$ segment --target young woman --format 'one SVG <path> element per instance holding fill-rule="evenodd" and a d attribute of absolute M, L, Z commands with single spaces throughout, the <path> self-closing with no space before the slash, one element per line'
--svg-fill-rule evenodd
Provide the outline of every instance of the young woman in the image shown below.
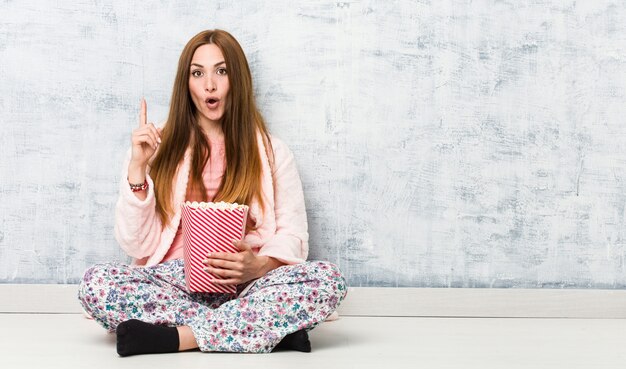
<path fill-rule="evenodd" d="M 311 351 L 307 333 L 333 313 L 347 293 L 345 280 L 336 266 L 327 262 L 307 262 L 308 248 L 307 222 L 302 188 L 293 155 L 283 141 L 270 135 L 255 104 L 250 70 L 241 46 L 229 33 L 221 30 L 200 32 L 188 42 L 180 57 L 167 120 L 162 130 L 147 122 L 146 103 L 142 100 L 139 127 L 132 132 L 132 146 L 124 165 L 119 197 L 116 207 L 115 236 L 124 251 L 133 258 L 133 266 L 111 263 L 95 265 L 87 270 L 79 289 L 79 299 L 86 312 L 109 331 L 117 333 L 117 352 L 123 356 L 147 353 L 182 351 L 197 348 L 203 351 L 252 352 L 269 352 L 278 348 Z M 206 271 L 220 277 L 219 284 L 237 285 L 237 295 L 187 292 L 184 282 L 181 216 L 181 204 L 187 201 L 224 201 L 250 205 L 245 238 L 235 243 L 240 251 L 236 253 L 211 253 L 205 258 Z"/>

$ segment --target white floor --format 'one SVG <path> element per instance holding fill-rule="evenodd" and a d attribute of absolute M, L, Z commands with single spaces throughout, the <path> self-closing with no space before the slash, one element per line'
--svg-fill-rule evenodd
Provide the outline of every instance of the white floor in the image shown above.
<path fill-rule="evenodd" d="M 314 368 L 318 369 L 345 368 L 495 368 L 503 369 L 518 368 L 626 368 L 626 319 L 530 319 L 508 318 L 459 318 L 341 317 L 338 321 L 324 323 L 310 333 L 313 349 L 313 353 L 282 352 L 267 354 L 239 354 L 190 352 L 120 358 L 115 351 L 115 337 L 78 314 L 0 314 L 0 369 L 15 368 L 134 368 L 221 368 L 225 369 L 250 368 Z"/>

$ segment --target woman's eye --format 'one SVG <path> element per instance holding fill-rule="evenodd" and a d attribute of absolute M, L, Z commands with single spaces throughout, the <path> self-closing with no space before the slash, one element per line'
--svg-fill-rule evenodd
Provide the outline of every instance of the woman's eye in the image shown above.
<path fill-rule="evenodd" d="M 224 68 L 220 68 L 217 70 L 217 74 L 222 75 L 226 75 L 227 73 L 226 69 Z"/>
<path fill-rule="evenodd" d="M 191 74 L 193 75 L 191 76 L 198 77 L 202 76 L 202 72 L 198 70 L 193 71 Z"/>

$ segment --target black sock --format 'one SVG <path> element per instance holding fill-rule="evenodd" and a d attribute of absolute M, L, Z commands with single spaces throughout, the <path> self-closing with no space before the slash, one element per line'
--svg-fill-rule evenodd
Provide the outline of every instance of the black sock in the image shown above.
<path fill-rule="evenodd" d="M 287 335 L 280 342 L 272 351 L 293 350 L 303 352 L 311 352 L 311 346 L 308 335 L 307 330 L 303 329 Z"/>
<path fill-rule="evenodd" d="M 161 326 L 143 322 L 135 319 L 132 319 L 119 324 L 116 330 L 117 338 L 117 351 L 120 356 L 127 356 L 139 354 L 177 352 L 179 348 L 179 338 L 177 329 L 174 327 Z"/>

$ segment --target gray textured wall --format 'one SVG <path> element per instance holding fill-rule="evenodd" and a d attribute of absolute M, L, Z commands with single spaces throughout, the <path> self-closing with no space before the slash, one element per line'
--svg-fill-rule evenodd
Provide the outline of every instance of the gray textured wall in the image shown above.
<path fill-rule="evenodd" d="M 113 209 L 121 161 L 137 116 L 139 98 L 146 96 L 151 121 L 165 120 L 177 59 L 186 41 L 198 31 L 210 28 L 226 28 L 240 40 L 252 65 L 258 100 L 273 133 L 287 141 L 297 157 L 307 200 L 311 238 L 311 256 L 339 263 L 353 286 L 626 288 L 625 206 L 626 150 L 625 102 L 626 8 L 624 1 L 450 1 L 252 1 L 144 2 L 109 1 L 0 1 L 0 283 L 73 283 L 88 265 L 107 260 L 126 260 L 112 236 Z"/>

